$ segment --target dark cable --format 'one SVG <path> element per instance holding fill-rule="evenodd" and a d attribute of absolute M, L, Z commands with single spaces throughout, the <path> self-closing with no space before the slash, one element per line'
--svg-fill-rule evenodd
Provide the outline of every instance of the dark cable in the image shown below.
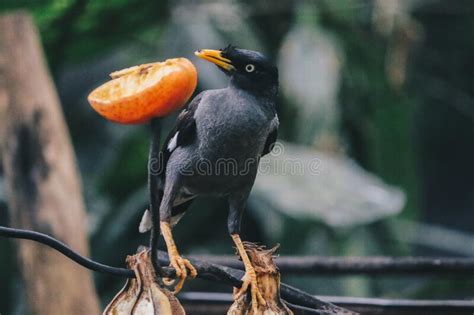
<path fill-rule="evenodd" d="M 53 248 L 77 263 L 91 270 L 116 276 L 131 278 L 135 277 L 134 272 L 129 269 L 113 267 L 96 262 L 88 258 L 82 256 L 75 252 L 65 244 L 58 240 L 48 235 L 33 231 L 11 228 L 0 226 L 0 236 L 15 238 L 26 239 L 38 242 L 44 244 Z"/>

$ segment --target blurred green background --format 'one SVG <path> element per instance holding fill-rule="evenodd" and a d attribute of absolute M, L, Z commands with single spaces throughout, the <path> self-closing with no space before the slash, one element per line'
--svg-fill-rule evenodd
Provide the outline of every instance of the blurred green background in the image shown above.
<path fill-rule="evenodd" d="M 226 1 L 70 0 L 1 0 L 0 11 L 24 8 L 33 15 L 40 30 L 48 63 L 59 93 L 82 173 L 84 195 L 88 206 L 90 242 L 93 259 L 116 266 L 123 266 L 125 255 L 134 252 L 139 244 L 147 244 L 147 235 L 140 235 L 137 230 L 141 215 L 147 206 L 146 179 L 149 132 L 147 126 L 125 126 L 112 124 L 98 116 L 87 103 L 86 97 L 93 88 L 108 79 L 109 72 L 133 65 L 178 56 L 190 58 L 199 70 L 199 90 L 226 86 L 226 78 L 211 65 L 195 58 L 193 52 L 200 48 L 221 48 L 230 43 L 239 47 L 261 51 L 272 59 L 280 68 L 281 91 L 278 108 L 281 125 L 279 136 L 282 150 L 263 160 L 271 169 L 259 175 L 243 221 L 243 239 L 270 245 L 280 242 L 283 255 L 393 255 L 474 256 L 474 1 L 399 0 Z M 284 281 L 319 295 L 420 298 L 473 298 L 472 277 L 438 277 L 309 277 L 282 275 Z M 200 198 L 175 229 L 176 242 L 184 254 L 233 254 L 232 243 L 226 231 L 227 205 L 223 199 Z M 5 314 L 23 314 L 25 310 L 11 242 L 0 239 L 0 313 Z M 108 302 L 124 281 L 107 276 L 96 275 L 97 288 L 103 303 Z M 282 161 L 300 161 L 304 167 L 317 160 L 314 171 L 281 172 Z M 225 288 L 197 280 L 186 284 L 185 290 L 229 291 Z M 0 174 L 0 225 L 8 224 L 2 178 Z M 170 131 L 174 117 L 166 118 L 163 129 Z"/>

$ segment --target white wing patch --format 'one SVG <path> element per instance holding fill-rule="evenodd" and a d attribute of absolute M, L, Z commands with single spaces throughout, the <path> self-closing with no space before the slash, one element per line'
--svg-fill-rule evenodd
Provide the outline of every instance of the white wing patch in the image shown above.
<path fill-rule="evenodd" d="M 175 135 L 173 137 L 169 142 L 167 147 L 168 151 L 172 152 L 176 147 L 177 145 L 177 140 L 179 132 L 178 130 Z"/>

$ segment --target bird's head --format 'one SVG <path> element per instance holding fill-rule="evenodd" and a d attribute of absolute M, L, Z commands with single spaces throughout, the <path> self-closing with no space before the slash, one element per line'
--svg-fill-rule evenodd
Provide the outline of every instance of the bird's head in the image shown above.
<path fill-rule="evenodd" d="M 216 64 L 224 73 L 231 77 L 231 83 L 237 87 L 259 94 L 267 94 L 274 97 L 278 91 L 278 69 L 265 56 L 258 52 L 244 49 L 239 49 L 230 45 L 225 48 L 220 50 L 202 49 L 195 52 L 196 56 Z"/>

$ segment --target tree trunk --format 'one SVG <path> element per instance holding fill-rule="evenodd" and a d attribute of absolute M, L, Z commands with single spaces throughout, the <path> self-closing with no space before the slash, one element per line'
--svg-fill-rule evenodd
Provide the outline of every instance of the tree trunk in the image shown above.
<path fill-rule="evenodd" d="M 60 104 L 52 81 L 46 67 L 37 31 L 30 17 L 22 11 L 0 16 L 0 149 L 7 189 L 8 203 L 12 226 L 40 231 L 58 238 L 83 255 L 88 255 L 88 246 L 86 236 L 86 219 L 80 180 L 67 128 L 60 108 Z M 18 241 L 18 260 L 25 285 L 29 308 L 33 314 L 43 315 L 66 314 L 99 314 L 100 311 L 91 273 L 49 248 L 29 241 Z"/>

